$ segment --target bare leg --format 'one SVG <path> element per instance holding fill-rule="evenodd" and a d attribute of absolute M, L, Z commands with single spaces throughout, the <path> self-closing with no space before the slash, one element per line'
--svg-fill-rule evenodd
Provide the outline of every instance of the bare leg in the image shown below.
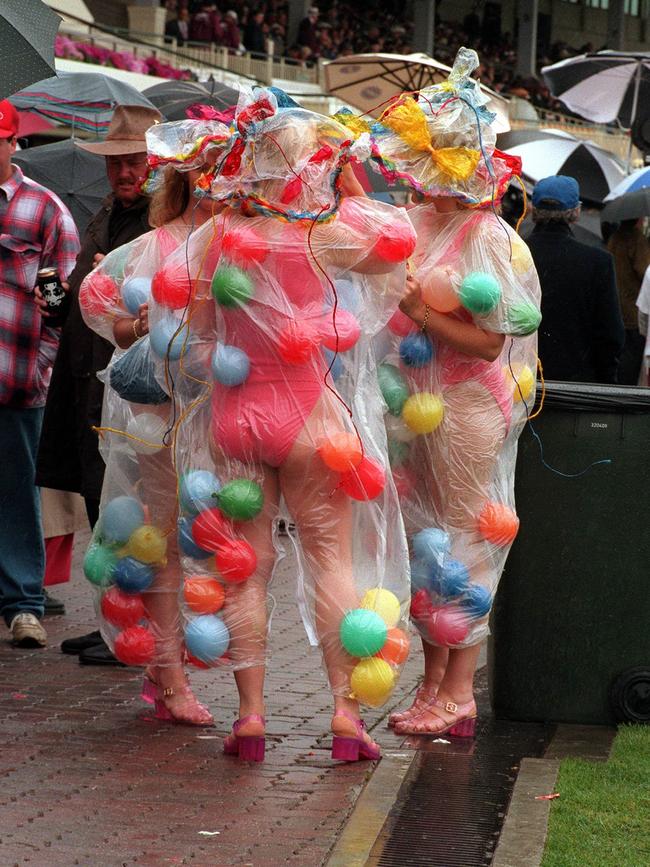
<path fill-rule="evenodd" d="M 393 713 L 389 716 L 388 725 L 393 726 L 419 714 L 426 704 L 436 697 L 440 684 L 445 674 L 449 656 L 449 649 L 432 645 L 423 639 L 422 643 L 424 659 L 424 679 L 416 693 L 412 706 L 405 711 Z"/>

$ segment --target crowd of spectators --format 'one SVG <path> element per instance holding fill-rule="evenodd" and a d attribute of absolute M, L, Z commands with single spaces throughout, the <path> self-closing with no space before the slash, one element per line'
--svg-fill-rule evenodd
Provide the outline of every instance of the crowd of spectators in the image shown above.
<path fill-rule="evenodd" d="M 288 4 L 283 0 L 263 0 L 258 4 L 239 0 L 163 0 L 168 12 L 167 35 L 176 39 L 180 47 L 188 42 L 213 44 L 227 47 L 229 51 L 266 55 L 270 40 L 273 44 L 273 54 L 305 65 L 359 53 L 384 53 L 407 54 L 413 52 L 413 21 L 405 15 L 404 4 L 395 0 L 359 0 L 353 3 L 342 0 L 321 0 L 320 5 L 310 7 L 296 32 L 290 32 Z M 562 106 L 552 97 L 540 78 L 516 76 L 516 45 L 510 33 L 501 33 L 499 24 L 473 13 L 460 22 L 444 21 L 437 16 L 434 37 L 434 54 L 437 59 L 450 64 L 461 44 L 476 48 L 483 62 L 478 72 L 483 82 L 497 91 L 527 99 L 540 108 L 562 110 Z M 539 66 L 594 48 L 590 45 L 574 48 L 563 43 L 556 43 L 540 53 Z"/>

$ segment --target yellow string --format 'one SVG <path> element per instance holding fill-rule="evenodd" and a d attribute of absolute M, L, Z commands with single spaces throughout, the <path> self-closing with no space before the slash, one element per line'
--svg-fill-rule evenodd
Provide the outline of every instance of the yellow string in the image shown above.
<path fill-rule="evenodd" d="M 538 356 L 537 359 L 537 369 L 538 369 L 542 387 L 539 406 L 534 414 L 528 416 L 528 422 L 540 415 L 542 411 L 544 403 L 546 391 L 545 386 L 545 382 L 541 360 Z"/>
<path fill-rule="evenodd" d="M 525 218 L 527 210 L 527 195 L 525 186 L 520 176 L 514 175 L 521 186 L 523 194 L 523 210 L 516 224 L 515 229 L 516 233 L 519 234 L 519 230 L 523 221 Z"/>
<path fill-rule="evenodd" d="M 143 444 L 153 448 L 170 448 L 163 443 L 154 443 L 116 428 L 105 426 L 91 426 L 91 430 L 95 432 L 103 439 L 104 433 L 114 433 Z"/>

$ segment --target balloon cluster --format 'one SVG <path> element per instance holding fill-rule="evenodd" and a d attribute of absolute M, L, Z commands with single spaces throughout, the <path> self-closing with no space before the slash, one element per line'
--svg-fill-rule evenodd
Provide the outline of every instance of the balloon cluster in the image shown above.
<path fill-rule="evenodd" d="M 363 447 L 360 439 L 356 433 L 336 432 L 326 437 L 319 447 L 320 457 L 328 468 L 341 474 L 338 486 L 353 499 L 361 501 L 372 500 L 379 496 L 385 488 L 386 480 L 385 469 L 379 461 L 364 454 Z"/>
<path fill-rule="evenodd" d="M 409 636 L 397 627 L 401 614 L 401 608 L 398 598 L 391 592 L 382 588 L 375 588 L 367 591 L 361 601 L 359 608 L 349 611 L 343 618 L 340 625 L 340 640 L 345 650 L 352 656 L 359 659 L 352 672 L 350 684 L 353 696 L 360 701 L 371 706 L 379 706 L 385 702 L 395 685 L 397 667 L 405 662 L 409 651 Z"/>
<path fill-rule="evenodd" d="M 98 533 L 86 552 L 83 567 L 85 577 L 102 591 L 100 606 L 104 619 L 119 631 L 115 639 L 115 656 L 127 665 L 147 665 L 153 657 L 155 649 L 155 637 L 146 624 L 147 614 L 142 594 L 148 590 L 154 582 L 156 570 L 165 563 L 167 540 L 164 533 L 157 527 L 146 522 L 145 511 L 138 499 L 127 496 L 119 496 L 108 502 L 103 508 L 98 525 Z"/>

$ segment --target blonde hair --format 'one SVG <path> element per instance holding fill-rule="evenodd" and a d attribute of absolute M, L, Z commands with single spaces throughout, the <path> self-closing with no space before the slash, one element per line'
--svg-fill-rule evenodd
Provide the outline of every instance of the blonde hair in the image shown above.
<path fill-rule="evenodd" d="M 155 228 L 165 225 L 183 214 L 190 202 L 190 189 L 189 180 L 186 172 L 179 172 L 172 166 L 167 166 L 164 170 L 164 178 L 162 184 L 152 197 L 149 208 L 148 217 L 149 224 Z"/>

